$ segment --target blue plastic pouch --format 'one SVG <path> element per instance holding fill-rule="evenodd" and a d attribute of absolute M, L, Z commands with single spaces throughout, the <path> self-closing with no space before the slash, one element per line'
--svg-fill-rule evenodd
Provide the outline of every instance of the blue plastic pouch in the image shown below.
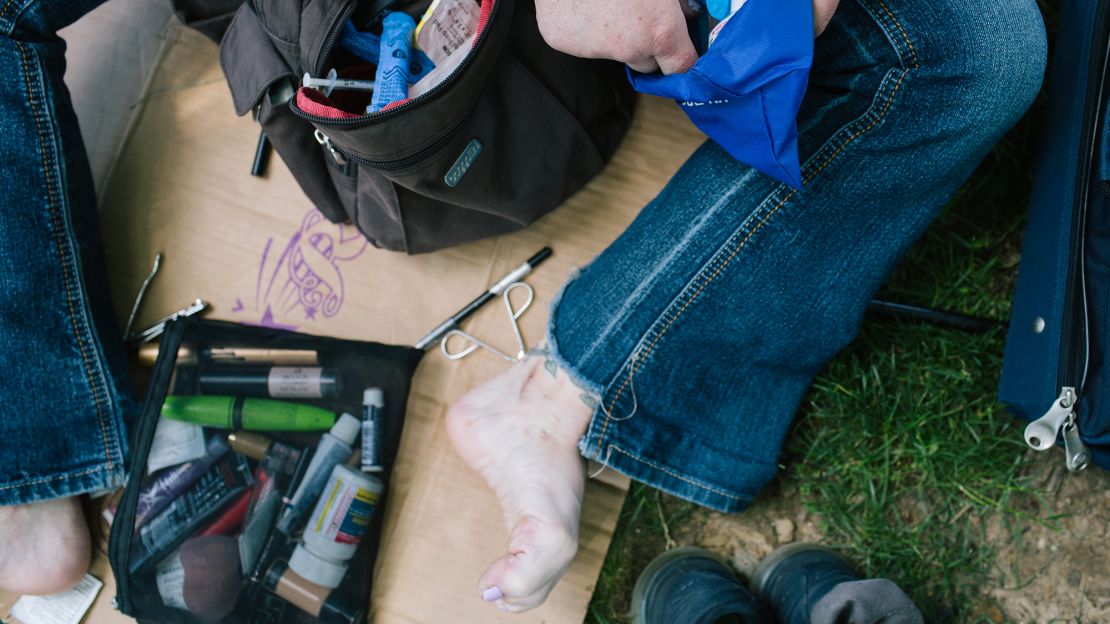
<path fill-rule="evenodd" d="M 665 76 L 659 73 L 643 74 L 628 69 L 629 80 L 637 91 L 676 100 L 694 124 L 734 157 L 779 181 L 800 189 L 802 183 L 798 153 L 796 117 L 806 89 L 813 58 L 813 23 L 812 0 L 749 0 L 724 23 L 707 52 L 685 73 Z"/>

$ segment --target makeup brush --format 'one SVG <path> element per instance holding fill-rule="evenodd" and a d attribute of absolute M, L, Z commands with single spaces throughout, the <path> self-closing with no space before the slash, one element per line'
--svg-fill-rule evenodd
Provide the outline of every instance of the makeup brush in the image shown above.
<path fill-rule="evenodd" d="M 184 543 L 180 552 L 181 565 L 184 573 L 183 590 L 184 603 L 193 614 L 202 619 L 216 621 L 222 619 L 233 610 L 242 586 L 242 580 L 237 539 L 220 534 L 194 538 Z"/>

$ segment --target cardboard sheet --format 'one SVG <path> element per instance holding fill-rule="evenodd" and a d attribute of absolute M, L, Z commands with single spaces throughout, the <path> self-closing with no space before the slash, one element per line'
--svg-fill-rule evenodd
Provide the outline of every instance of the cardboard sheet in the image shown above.
<path fill-rule="evenodd" d="M 116 313 L 123 319 L 156 251 L 164 253 L 162 271 L 151 287 L 140 325 L 203 297 L 212 304 L 211 318 L 271 325 L 353 339 L 410 344 L 543 245 L 552 246 L 555 255 L 529 277 L 538 298 L 521 322 L 528 345 L 542 341 L 549 303 L 567 276 L 586 264 L 625 228 L 702 139 L 673 103 L 643 98 L 630 134 L 611 166 L 563 207 L 523 232 L 413 258 L 370 248 L 354 229 L 330 224 L 319 217 L 275 154 L 266 179 L 248 176 L 259 129 L 249 118 L 236 118 L 210 41 L 179 27 L 147 95 L 145 107 L 105 190 L 102 213 Z M 607 470 L 587 484 L 579 553 L 571 569 L 543 607 L 523 615 L 505 615 L 480 600 L 474 583 L 490 561 L 502 553 L 507 532 L 495 497 L 455 454 L 444 433 L 443 414 L 454 399 L 507 366 L 500 360 L 481 351 L 458 363 L 431 351 L 418 369 L 409 403 L 408 418 L 392 489 L 371 610 L 374 623 L 582 622 L 627 489 L 627 479 Z M 502 307 L 489 305 L 467 323 L 467 329 L 506 349 L 514 342 Z M 115 586 L 100 555 L 93 570 L 106 583 L 87 621 L 103 624 L 130 621 L 110 608 Z M 289 275 L 295 249 L 323 279 L 331 304 L 323 305 Z M 0 595 L 0 615 L 5 615 L 14 598 Z"/>
<path fill-rule="evenodd" d="M 112 0 L 101 5 L 58 34 L 67 42 L 67 69 L 65 80 L 78 116 L 98 195 L 102 196 L 105 185 L 131 127 L 142 110 L 142 99 L 166 48 L 167 34 L 175 34 L 177 26 L 170 3 L 164 0 Z"/>

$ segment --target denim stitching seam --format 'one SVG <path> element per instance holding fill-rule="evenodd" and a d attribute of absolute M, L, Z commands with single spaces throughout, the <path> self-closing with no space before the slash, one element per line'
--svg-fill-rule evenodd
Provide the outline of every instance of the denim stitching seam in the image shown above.
<path fill-rule="evenodd" d="M 878 5 L 886 16 L 899 32 L 903 40 L 906 44 L 912 58 L 911 68 L 917 69 L 920 68 L 920 62 L 914 45 L 908 36 L 908 32 L 904 26 L 882 0 L 874 0 Z M 882 28 L 882 24 L 878 25 Z"/>
<path fill-rule="evenodd" d="M 32 486 L 39 485 L 56 481 L 89 475 L 110 470 L 110 467 L 102 467 L 90 468 L 79 472 L 59 474 L 20 483 L 8 484 L 0 485 L 0 491 Z"/>
<path fill-rule="evenodd" d="M 672 317 L 648 345 L 645 349 L 638 351 L 634 359 L 628 375 L 617 391 L 610 403 L 598 440 L 597 454 L 600 458 L 600 453 L 615 406 L 626 388 L 643 364 L 644 360 L 678 319 L 697 299 L 704 290 L 714 281 L 737 254 L 744 248 L 750 240 L 778 211 L 788 201 L 795 195 L 796 191 L 792 191 L 785 197 L 758 222 L 737 245 L 727 258 L 710 274 Z"/>
<path fill-rule="evenodd" d="M 804 182 L 808 183 L 822 171 L 845 149 L 854 142 L 857 138 L 873 129 L 884 119 L 910 70 L 903 69 L 888 95 L 887 100 L 883 108 L 867 126 L 857 131 L 846 139 L 826 158 L 812 171 L 804 177 Z"/>
<path fill-rule="evenodd" d="M 603 345 L 605 339 L 615 330 L 623 326 L 630 312 L 639 302 L 645 298 L 655 282 L 655 278 L 651 277 L 638 284 L 633 292 L 627 296 L 620 306 L 610 317 L 605 327 L 599 331 L 593 343 L 578 359 L 584 368 Z M 665 266 L 687 245 L 687 241 L 692 241 L 701 230 L 711 221 L 710 215 L 715 212 L 721 203 L 737 191 L 751 173 L 744 173 L 722 197 L 703 213 L 698 215 L 690 224 L 676 244 L 674 249 L 658 260 L 660 266 Z M 606 386 L 619 376 L 623 366 L 606 382 Z M 755 220 L 754 215 L 745 220 L 744 225 Z M 637 349 L 641 348 L 645 338 L 637 345 Z"/>
<path fill-rule="evenodd" d="M 662 472 L 674 478 L 709 492 L 731 499 L 739 501 L 750 500 L 750 499 L 732 494 L 690 478 L 679 474 L 665 467 L 654 462 L 640 457 L 632 453 L 628 452 L 613 444 L 609 444 L 609 455 L 614 450 L 623 455 L 633 460 L 644 464 L 654 469 Z"/>
<path fill-rule="evenodd" d="M 54 238 L 61 261 L 67 303 L 74 335 L 84 364 L 85 372 L 97 411 L 98 424 L 101 431 L 108 471 L 114 470 L 113 457 L 105 426 L 102 400 L 91 366 L 73 302 L 72 277 L 69 270 L 69 257 L 61 233 L 64 220 L 59 218 L 57 199 L 54 192 L 54 183 L 47 160 L 47 151 L 41 117 L 35 96 L 36 89 L 26 51 L 25 45 L 21 42 L 15 42 L 20 52 L 24 76 L 27 86 L 28 100 L 36 126 L 51 215 L 50 220 L 54 227 Z"/>
<path fill-rule="evenodd" d="M 629 374 L 619 388 L 611 401 L 599 435 L 595 456 L 599 459 L 613 411 L 625 389 L 659 341 L 712 281 L 716 279 L 732 260 L 747 244 L 754 235 L 796 194 L 796 190 L 791 190 L 738 244 L 728 257 L 708 277 L 658 333 L 645 349 L 637 351 L 634 355 Z M 839 154 L 858 138 L 871 130 L 881 122 L 889 111 L 898 92 L 909 70 L 903 69 L 891 90 L 883 108 L 868 125 L 845 139 L 837 149 L 808 175 L 804 179 L 804 183 L 808 183 L 831 164 Z"/>
<path fill-rule="evenodd" d="M 8 10 L 13 4 L 17 0 L 7 0 L 7 1 L 1 9 L 0 7 L 0 26 L 4 23 L 7 16 Z M 14 23 L 13 25 L 13 31 L 14 29 Z"/>

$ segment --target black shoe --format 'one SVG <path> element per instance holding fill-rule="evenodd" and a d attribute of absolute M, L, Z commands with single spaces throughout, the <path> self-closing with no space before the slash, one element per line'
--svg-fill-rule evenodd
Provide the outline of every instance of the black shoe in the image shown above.
<path fill-rule="evenodd" d="M 752 576 L 751 589 L 770 609 L 781 624 L 809 624 L 811 611 L 814 605 L 840 583 L 860 580 L 862 578 L 844 558 L 830 549 L 815 544 L 797 543 L 780 547 L 760 562 Z"/>
<path fill-rule="evenodd" d="M 632 599 L 632 624 L 763 624 L 772 622 L 756 598 L 732 572 L 722 558 L 703 549 L 690 547 L 671 550 L 655 558 L 645 569 L 637 580 Z"/>

